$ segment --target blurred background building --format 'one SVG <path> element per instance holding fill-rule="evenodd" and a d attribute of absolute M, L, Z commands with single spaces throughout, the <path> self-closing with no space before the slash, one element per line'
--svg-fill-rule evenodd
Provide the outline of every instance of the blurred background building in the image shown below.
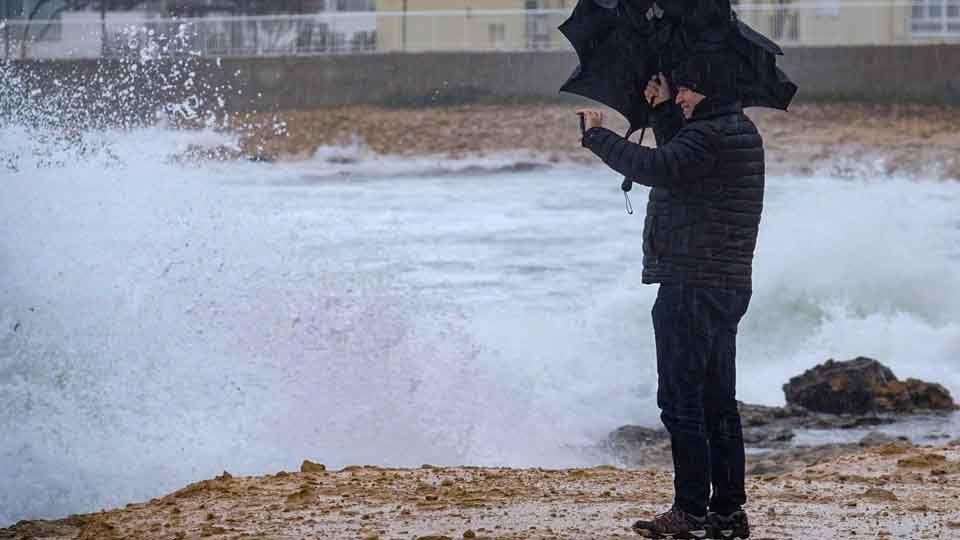
<path fill-rule="evenodd" d="M 144 45 L 147 41 L 160 42 L 169 53 L 194 53 L 206 56 L 226 56 L 316 54 L 376 49 L 375 0 L 12 0 L 0 0 L 0 14 L 5 21 L 1 27 L 6 57 L 55 58 L 111 56 Z"/>
<path fill-rule="evenodd" d="M 577 0 L 61 0 L 0 0 L 0 37 L 5 58 L 57 58 L 109 56 L 144 47 L 147 42 L 164 44 L 166 53 L 211 56 L 277 56 L 381 52 L 566 50 L 570 47 L 557 30 Z M 960 41 L 960 0 L 732 0 L 737 13 L 754 28 L 786 46 L 883 45 Z"/>
<path fill-rule="evenodd" d="M 917 43 L 957 40 L 960 36 L 960 0 L 814 0 L 799 2 L 776 0 L 734 0 L 734 6 L 741 18 L 754 28 L 784 45 L 875 45 Z"/>
<path fill-rule="evenodd" d="M 540 50 L 565 47 L 567 42 L 556 29 L 569 14 L 577 0 L 377 0 L 377 34 L 381 49 L 389 51 L 448 50 L 508 50 L 527 49 Z"/>

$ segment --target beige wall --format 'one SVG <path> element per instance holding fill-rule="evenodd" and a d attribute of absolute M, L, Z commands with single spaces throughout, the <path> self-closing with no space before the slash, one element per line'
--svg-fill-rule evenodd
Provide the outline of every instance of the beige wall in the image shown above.
<path fill-rule="evenodd" d="M 404 0 L 377 0 L 378 49 L 383 51 L 526 50 L 533 48 L 564 49 L 569 45 L 556 29 L 567 17 L 576 0 L 539 0 L 537 8 L 561 10 L 558 14 L 535 15 L 522 12 L 527 6 L 526 0 L 407 0 L 406 39 L 404 44 L 403 31 L 404 17 L 389 15 L 401 13 Z M 910 6 L 877 6 L 874 0 L 796 0 L 784 4 L 781 9 L 751 9 L 751 5 L 769 5 L 775 0 L 740 0 L 737 9 L 742 19 L 758 31 L 785 46 L 887 45 L 938 40 L 919 38 L 910 33 Z M 483 15 L 488 10 L 517 10 L 515 14 Z M 803 9 L 789 7 L 791 3 L 803 3 Z M 438 15 L 440 10 L 451 14 Z"/>
<path fill-rule="evenodd" d="M 535 15 L 522 12 L 527 6 L 526 0 L 408 0 L 406 17 L 399 15 L 403 9 L 404 0 L 377 0 L 377 30 L 378 48 L 383 51 L 454 50 L 514 50 L 528 48 L 529 40 L 544 48 L 556 48 L 563 38 L 555 28 L 566 18 L 566 14 Z M 575 0 L 540 0 L 536 8 L 570 10 Z M 517 13 L 488 15 L 482 13 L 490 10 L 511 10 Z M 451 12 L 451 14 L 438 14 L 434 12 Z M 404 23 L 406 27 L 406 37 L 404 42 Z"/>
<path fill-rule="evenodd" d="M 779 13 L 772 10 L 753 10 L 748 7 L 752 4 L 768 4 L 769 0 L 741 2 L 738 10 L 742 19 L 758 31 L 784 45 L 795 43 L 806 45 L 868 45 L 904 43 L 912 39 L 909 26 L 910 8 L 902 6 L 887 6 L 865 5 L 863 0 L 823 0 L 816 7 L 806 7 L 802 9 L 790 8 L 787 3 Z M 778 34 L 776 28 L 778 20 L 782 25 L 782 32 Z M 811 2 L 804 2 L 806 6 L 810 6 Z"/>

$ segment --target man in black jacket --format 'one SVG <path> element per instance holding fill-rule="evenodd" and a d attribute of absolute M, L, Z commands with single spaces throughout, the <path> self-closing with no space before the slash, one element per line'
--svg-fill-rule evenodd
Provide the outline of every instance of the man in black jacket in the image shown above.
<path fill-rule="evenodd" d="M 745 512 L 744 455 L 741 423 L 735 396 L 735 343 L 738 324 L 747 309 L 752 289 L 752 262 L 763 203 L 764 183 L 764 156 L 762 138 L 735 98 L 735 78 L 722 54 L 706 54 L 693 57 L 672 74 L 677 93 L 674 101 L 662 74 L 653 78 L 646 88 L 647 99 L 655 102 L 652 121 L 658 149 L 637 145 L 602 127 L 603 112 L 582 109 L 589 127 L 581 142 L 615 170 L 638 183 L 651 186 L 643 233 L 643 282 L 661 284 L 652 312 L 657 353 L 658 385 L 657 399 L 662 421 L 670 433 L 675 475 L 675 497 L 672 509 L 647 521 L 637 521 L 633 529 L 651 538 L 747 538 L 749 529 Z"/>

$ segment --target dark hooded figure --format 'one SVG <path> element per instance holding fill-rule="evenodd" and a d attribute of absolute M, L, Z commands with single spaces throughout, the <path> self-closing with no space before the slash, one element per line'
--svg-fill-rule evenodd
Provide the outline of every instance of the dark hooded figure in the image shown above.
<path fill-rule="evenodd" d="M 743 507 L 745 501 L 743 436 L 735 393 L 735 346 L 738 324 L 747 309 L 752 289 L 752 263 L 763 204 L 764 184 L 764 154 L 761 136 L 736 99 L 735 74 L 727 57 L 717 52 L 692 56 L 673 73 L 671 86 L 660 73 L 646 86 L 646 98 L 654 103 L 652 122 L 658 149 L 633 144 L 603 126 L 602 111 L 582 109 L 588 127 L 581 142 L 613 169 L 638 183 L 650 186 L 643 236 L 643 282 L 660 284 L 652 312 L 657 354 L 658 382 L 657 400 L 663 422 L 670 433 L 675 474 L 675 501 L 668 511 L 634 525 L 634 530 L 651 538 L 746 538 L 750 533 Z"/>

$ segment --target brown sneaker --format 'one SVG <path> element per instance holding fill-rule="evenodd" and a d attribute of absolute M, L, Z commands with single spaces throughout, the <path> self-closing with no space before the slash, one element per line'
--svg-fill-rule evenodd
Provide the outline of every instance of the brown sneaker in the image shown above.
<path fill-rule="evenodd" d="M 724 540 L 741 539 L 747 539 L 750 535 L 750 530 L 747 515 L 743 510 L 727 514 L 718 514 L 711 511 L 708 515 L 708 520 L 710 528 L 712 529 L 711 538 Z"/>
<path fill-rule="evenodd" d="M 642 520 L 638 521 L 632 525 L 632 529 L 639 534 L 647 538 L 660 539 L 673 539 L 700 540 L 707 537 L 707 526 L 706 517 L 698 517 L 687 513 L 673 506 L 669 511 L 658 515 L 652 520 L 648 521 Z"/>

